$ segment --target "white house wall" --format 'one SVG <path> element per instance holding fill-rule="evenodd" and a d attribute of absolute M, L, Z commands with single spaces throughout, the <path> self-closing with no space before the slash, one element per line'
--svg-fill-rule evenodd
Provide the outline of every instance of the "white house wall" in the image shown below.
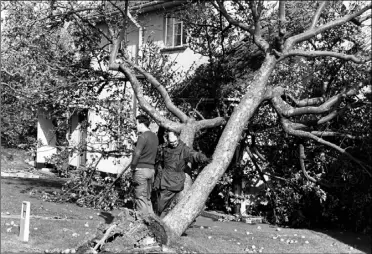
<path fill-rule="evenodd" d="M 36 160 L 37 164 L 37 168 L 44 167 L 47 160 L 49 158 L 54 154 L 56 154 L 57 150 L 56 145 L 56 136 L 54 130 L 54 126 L 48 111 L 43 109 L 39 109 L 38 112 L 37 138 L 38 142 Z"/>
<path fill-rule="evenodd" d="M 168 55 L 170 61 L 175 61 L 174 69 L 181 71 L 188 71 L 192 65 L 198 66 L 208 62 L 208 58 L 199 54 L 197 54 L 189 48 L 185 47 L 173 48 L 168 50 L 165 46 L 165 12 L 160 12 L 155 11 L 153 12 L 147 13 L 142 16 L 139 22 L 144 28 L 143 38 L 143 42 L 152 41 L 161 48 L 163 49 L 163 54 Z M 138 34 L 136 35 L 128 35 L 129 45 L 132 45 L 132 42 L 136 43 L 137 41 L 135 39 Z"/>
<path fill-rule="evenodd" d="M 88 114 L 88 120 L 89 124 L 87 136 L 87 150 L 88 148 L 86 166 L 95 165 L 101 155 L 93 150 L 101 150 L 110 151 L 111 149 L 115 149 L 109 141 L 110 139 L 109 133 L 103 130 L 92 131 L 97 127 L 98 124 L 104 124 L 105 120 L 98 114 L 94 110 L 90 110 Z M 118 174 L 122 170 L 130 163 L 131 159 L 130 157 L 122 156 L 118 158 L 112 157 L 101 159 L 97 165 L 97 170 L 103 172 Z M 105 114 L 105 111 L 101 111 L 100 114 Z"/>
<path fill-rule="evenodd" d="M 71 148 L 78 147 L 80 143 L 81 145 L 82 140 L 82 136 L 84 136 L 83 131 L 79 122 L 77 112 L 70 117 L 70 130 L 68 136 L 69 147 Z M 81 157 L 84 157 L 80 155 L 82 154 L 75 151 L 74 151 L 69 157 L 69 165 L 76 166 L 74 167 L 78 167 L 80 166 L 82 161 Z"/>
<path fill-rule="evenodd" d="M 173 68 L 179 71 L 187 71 L 193 64 L 199 65 L 207 62 L 207 58 L 195 53 L 190 49 L 186 47 L 181 47 L 175 51 L 174 47 L 172 50 L 164 49 L 165 23 L 165 12 L 155 11 L 140 15 L 137 19 L 138 23 L 142 26 L 142 33 L 140 33 L 140 29 L 130 22 L 127 31 L 127 48 L 128 52 L 133 59 L 137 61 L 137 53 L 141 54 L 140 47 L 150 40 L 165 51 L 161 51 L 168 56 L 170 60 L 175 62 Z M 110 149 L 109 145 L 105 144 L 110 138 L 108 133 L 96 133 L 92 134 L 92 130 L 96 124 L 104 121 L 101 117 L 92 110 L 90 110 L 88 116 L 88 120 L 90 124 L 86 134 L 87 136 L 87 149 Z M 123 156 L 119 158 L 112 158 L 102 159 L 97 166 L 97 170 L 114 174 L 120 172 L 124 167 L 130 163 L 131 158 Z M 80 142 L 82 134 L 80 130 L 76 128 L 72 128 L 71 137 L 72 143 Z M 99 153 L 89 152 L 86 153 L 86 167 L 95 162 L 93 158 L 99 158 Z M 78 166 L 82 162 L 78 154 L 74 154 L 70 159 L 70 165 Z M 105 88 L 98 97 L 102 100 L 109 97 L 114 91 L 106 88 Z M 108 30 L 106 24 L 97 25 L 108 35 Z M 134 94 L 129 83 L 127 83 L 126 93 Z M 92 67 L 98 69 L 98 64 L 95 60 L 91 62 Z M 107 44 L 106 38 L 102 37 L 101 46 Z M 157 132 L 158 126 L 152 126 L 153 131 Z M 123 86 L 114 89 L 123 90 L 125 86 L 123 81 Z M 112 74 L 117 74 L 119 77 L 123 75 L 117 71 Z M 72 119 L 72 127 L 74 126 L 74 119 Z M 108 71 L 108 66 L 103 67 Z"/>

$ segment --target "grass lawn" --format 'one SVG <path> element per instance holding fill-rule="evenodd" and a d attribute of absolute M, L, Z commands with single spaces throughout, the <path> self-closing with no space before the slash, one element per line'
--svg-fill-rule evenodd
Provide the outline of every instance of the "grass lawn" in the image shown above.
<path fill-rule="evenodd" d="M 74 204 L 62 204 L 45 202 L 30 194 L 35 189 L 47 191 L 55 191 L 61 187 L 63 180 L 53 177 L 34 179 L 1 177 L 1 253 L 17 252 L 30 253 L 43 253 L 46 249 L 50 250 L 57 248 L 61 250 L 76 248 L 92 238 L 100 222 L 110 223 L 113 217 L 121 211 L 105 212 L 79 207 Z M 189 228 L 173 247 L 179 253 L 191 252 L 204 253 L 248 253 L 252 252 L 271 253 L 371 253 L 371 241 L 370 236 L 346 232 L 302 229 L 282 228 L 278 231 L 276 227 L 265 224 L 251 225 L 239 222 L 220 222 L 204 217 L 198 217 L 195 224 Z M 30 201 L 31 207 L 30 240 L 26 243 L 21 242 L 18 237 L 19 231 L 18 227 L 22 201 Z M 19 170 L 23 167 L 8 162 L 1 159 L 1 170 L 9 170 L 13 166 Z M 115 245 L 121 246 L 118 240 Z"/>
<path fill-rule="evenodd" d="M 220 222 L 207 218 L 199 217 L 194 225 L 203 226 L 203 229 L 194 227 L 187 230 L 185 236 L 181 237 L 180 244 L 184 244 L 184 249 L 188 246 L 194 246 L 197 252 L 206 253 L 247 253 L 247 247 L 250 251 L 254 250 L 258 251 L 261 247 L 262 253 L 371 253 L 370 236 L 353 234 L 353 233 L 329 231 L 319 231 L 304 229 L 281 228 L 277 232 L 277 227 L 273 227 L 267 224 L 261 224 L 251 225 L 240 222 Z M 287 243 L 287 240 L 298 241 L 295 243 Z"/>

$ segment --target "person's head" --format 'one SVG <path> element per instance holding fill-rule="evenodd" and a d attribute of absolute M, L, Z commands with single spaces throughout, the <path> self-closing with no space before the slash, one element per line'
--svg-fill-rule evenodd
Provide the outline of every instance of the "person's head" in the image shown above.
<path fill-rule="evenodd" d="M 148 130 L 150 125 L 150 119 L 145 115 L 138 115 L 136 118 L 137 127 L 137 131 L 141 133 L 142 132 L 144 132 Z"/>
<path fill-rule="evenodd" d="M 177 133 L 171 131 L 167 133 L 167 135 L 168 145 L 173 148 L 178 146 L 179 142 L 179 138 Z"/>

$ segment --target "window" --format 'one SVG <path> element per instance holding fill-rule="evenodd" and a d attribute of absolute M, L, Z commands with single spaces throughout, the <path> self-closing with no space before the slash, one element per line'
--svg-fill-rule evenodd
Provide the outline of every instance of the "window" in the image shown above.
<path fill-rule="evenodd" d="M 165 21 L 165 43 L 166 47 L 171 47 L 184 46 L 186 43 L 186 33 L 183 24 L 183 22 L 178 20 L 175 18 L 170 16 L 166 16 Z"/>

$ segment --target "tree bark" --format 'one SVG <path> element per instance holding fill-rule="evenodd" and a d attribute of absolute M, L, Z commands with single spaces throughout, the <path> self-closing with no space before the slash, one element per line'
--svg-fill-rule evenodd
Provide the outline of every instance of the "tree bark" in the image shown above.
<path fill-rule="evenodd" d="M 223 132 L 213 156 L 213 161 L 203 169 L 189 190 L 175 207 L 164 217 L 163 221 L 178 237 L 183 233 L 196 217 L 204 206 L 209 195 L 217 183 L 220 177 L 224 174 L 232 159 L 234 152 L 242 134 L 244 127 L 246 126 L 260 104 L 265 98 L 266 89 L 268 80 L 275 66 L 276 62 L 275 56 L 267 55 L 265 60 L 261 67 L 255 75 L 252 82 L 247 84 L 247 90 L 239 105 L 235 109 Z"/>
<path fill-rule="evenodd" d="M 194 120 L 193 122 L 192 120 L 187 122 L 182 129 L 180 134 L 180 138 L 185 144 L 191 148 L 193 147 L 193 144 L 195 136 L 196 130 Z M 184 185 L 184 189 L 177 195 L 177 202 L 183 198 L 192 185 L 192 180 L 190 175 L 186 173 L 185 172 L 186 177 Z"/>

